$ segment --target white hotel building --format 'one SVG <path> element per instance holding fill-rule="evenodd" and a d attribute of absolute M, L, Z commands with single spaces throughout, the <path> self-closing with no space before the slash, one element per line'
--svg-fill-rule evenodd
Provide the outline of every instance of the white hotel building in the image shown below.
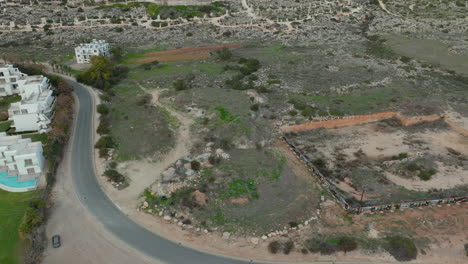
<path fill-rule="evenodd" d="M 43 155 L 42 142 L 32 142 L 30 138 L 23 138 L 19 135 L 7 136 L 5 132 L 0 132 L 0 188 L 10 191 L 17 192 L 26 191 L 34 189 L 37 187 L 39 179 L 43 174 L 45 161 Z"/>
<path fill-rule="evenodd" d="M 90 60 L 92 56 L 102 56 L 109 57 L 110 53 L 109 52 L 109 44 L 107 43 L 103 40 L 97 40 L 93 39 L 91 43 L 81 44 L 79 46 L 75 48 L 75 54 L 77 63 L 90 63 Z"/>
<path fill-rule="evenodd" d="M 22 73 L 18 70 L 19 69 L 13 67 L 13 65 L 1 65 L 0 63 L 0 96 L 6 96 L 16 94 L 20 93 L 19 92 L 18 85 L 18 80 L 22 77 L 27 75 Z"/>
<path fill-rule="evenodd" d="M 11 127 L 15 128 L 15 132 L 33 131 L 37 131 L 40 133 L 44 133 L 49 131 L 55 103 L 55 98 L 48 79 L 40 74 L 36 76 L 23 76 L 17 81 L 18 85 L 19 93 L 22 99 L 20 102 L 12 103 L 8 109 L 9 119 L 13 121 Z"/>

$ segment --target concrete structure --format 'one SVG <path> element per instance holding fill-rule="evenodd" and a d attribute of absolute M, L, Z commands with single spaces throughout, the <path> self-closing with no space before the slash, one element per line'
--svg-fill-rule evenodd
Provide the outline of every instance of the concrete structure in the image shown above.
<path fill-rule="evenodd" d="M 13 67 L 13 65 L 7 64 L 0 64 L 0 96 L 6 96 L 16 94 L 20 93 L 19 92 L 18 85 L 18 81 L 21 77 L 26 76 L 25 74 L 21 73 L 18 69 Z"/>
<path fill-rule="evenodd" d="M 18 86 L 22 100 L 20 102 L 12 103 L 8 111 L 9 119 L 13 121 L 11 127 L 15 128 L 15 132 L 34 131 L 39 131 L 39 133 L 44 133 L 49 131 L 55 103 L 55 98 L 48 79 L 42 75 L 38 76 L 27 76 L 21 77 L 18 81 Z"/>
<path fill-rule="evenodd" d="M 96 41 L 98 40 L 93 39 L 91 43 L 84 44 L 80 44 L 79 46 L 75 48 L 75 54 L 77 63 L 90 63 L 90 60 L 92 56 L 102 56 L 109 57 L 110 53 L 109 52 L 109 44 L 102 40 Z"/>
<path fill-rule="evenodd" d="M 38 179 L 42 176 L 44 168 L 44 161 L 42 143 L 40 142 L 32 142 L 30 138 L 23 138 L 19 135 L 7 136 L 5 132 L 0 132 L 0 172 L 2 175 L 0 179 L 0 188 L 12 191 L 26 191 L 37 188 Z"/>

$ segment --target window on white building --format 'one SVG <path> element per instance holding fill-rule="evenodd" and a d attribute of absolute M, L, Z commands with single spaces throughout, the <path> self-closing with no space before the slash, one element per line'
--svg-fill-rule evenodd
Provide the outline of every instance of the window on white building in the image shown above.
<path fill-rule="evenodd" d="M 4 76 L 4 73 L 2 72 L 0 72 L 0 76 Z"/>
<path fill-rule="evenodd" d="M 24 160 L 25 162 L 25 166 L 29 166 L 33 165 L 33 163 L 32 159 L 26 159 Z"/>
<path fill-rule="evenodd" d="M 10 78 L 10 82 L 16 82 L 16 78 Z"/>
<path fill-rule="evenodd" d="M 14 109 L 13 114 L 20 114 L 20 111 L 19 110 L 15 110 Z"/>
<path fill-rule="evenodd" d="M 26 109 L 21 109 L 21 113 L 23 114 L 27 114 L 28 112 L 28 110 Z"/>
<path fill-rule="evenodd" d="M 0 84 L 5 84 L 6 82 L 6 80 L 4 79 L 0 79 Z"/>
<path fill-rule="evenodd" d="M 33 168 L 28 168 L 27 171 L 28 174 L 35 174 L 35 169 Z"/>
<path fill-rule="evenodd" d="M 0 93 L 4 93 L 5 92 L 5 88 L 0 88 Z"/>

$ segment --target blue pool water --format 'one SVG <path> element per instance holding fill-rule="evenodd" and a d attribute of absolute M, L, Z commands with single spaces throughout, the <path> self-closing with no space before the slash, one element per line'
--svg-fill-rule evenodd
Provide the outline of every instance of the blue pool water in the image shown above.
<path fill-rule="evenodd" d="M 36 179 L 26 181 L 18 182 L 17 179 L 19 177 L 7 177 L 7 171 L 2 171 L 4 172 L 0 172 L 0 184 L 12 188 L 26 188 L 35 187 L 36 185 Z"/>

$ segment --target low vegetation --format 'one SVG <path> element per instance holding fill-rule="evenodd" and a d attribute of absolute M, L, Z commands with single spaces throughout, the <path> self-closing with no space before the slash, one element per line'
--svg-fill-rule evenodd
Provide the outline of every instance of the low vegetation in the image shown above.
<path fill-rule="evenodd" d="M 125 78 L 128 72 L 128 68 L 124 66 L 120 65 L 116 65 L 110 60 L 105 57 L 99 56 L 93 56 L 91 59 L 91 67 L 87 71 L 80 73 L 76 76 L 77 81 L 94 87 L 103 90 L 111 89 L 110 88 L 117 83 L 122 79 Z"/>
<path fill-rule="evenodd" d="M 29 204 L 37 201 L 38 192 L 12 193 L 0 190 L 0 223 L 2 223 L 0 226 L 0 263 L 5 264 L 12 264 L 19 263 L 18 254 L 22 254 L 25 248 L 21 248 L 20 237 L 20 226 L 22 226 L 21 230 L 25 229 L 26 225 L 23 219 L 30 218 L 25 216 L 26 211 L 31 211 Z"/>

